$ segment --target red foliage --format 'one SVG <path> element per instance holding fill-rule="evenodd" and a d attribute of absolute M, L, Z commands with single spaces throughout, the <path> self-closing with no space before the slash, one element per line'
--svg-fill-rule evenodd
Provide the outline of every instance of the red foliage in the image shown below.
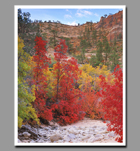
<path fill-rule="evenodd" d="M 46 107 L 47 93 L 46 89 L 47 87 L 47 78 L 48 77 L 44 76 L 43 72 L 44 68 L 46 71 L 48 68 L 48 63 L 50 63 L 50 59 L 46 56 L 46 48 L 45 50 L 46 41 L 42 40 L 42 38 L 40 37 L 36 37 L 35 40 L 36 44 L 34 48 L 35 48 L 36 51 L 34 57 L 33 55 L 33 59 L 36 64 L 35 68 L 33 69 L 34 75 L 33 79 L 34 83 L 35 87 L 36 85 L 35 92 L 35 96 L 36 98 L 34 102 L 33 103 L 34 108 L 37 110 L 37 114 L 39 118 L 42 118 L 48 120 L 52 120 L 52 109 L 50 109 Z"/>
<path fill-rule="evenodd" d="M 85 114 L 84 112 L 80 110 L 81 106 L 81 104 L 75 103 L 76 104 L 68 102 L 63 100 L 61 100 L 58 105 L 58 107 L 56 111 L 57 111 L 57 116 L 56 116 L 59 124 L 60 123 L 62 125 L 72 124 L 73 123 L 79 120 L 83 119 L 83 118 Z"/>
<path fill-rule="evenodd" d="M 85 85 L 84 92 L 84 98 L 85 98 L 83 102 L 83 106 L 82 104 L 83 109 L 86 113 L 86 116 L 91 118 L 94 119 L 101 119 L 102 117 L 102 111 L 103 113 L 101 102 L 100 103 L 98 92 L 97 93 L 93 90 L 91 89 L 91 85 L 92 84 L 88 83 Z"/>
<path fill-rule="evenodd" d="M 75 86 L 76 82 L 78 79 L 78 74 L 81 74 L 81 72 L 78 67 L 77 60 L 74 58 L 68 59 L 66 55 L 65 54 L 67 50 L 67 47 L 65 43 L 65 40 L 60 40 L 60 44 L 57 46 L 55 48 L 56 51 L 54 55 L 55 55 L 55 60 L 57 61 L 56 65 L 55 63 L 54 72 L 56 76 L 56 86 L 54 91 L 56 92 L 55 97 L 54 95 L 54 100 L 58 105 L 55 116 L 58 118 L 59 122 L 59 123 L 63 125 L 72 123 L 81 119 L 84 117 L 84 113 L 82 113 L 82 111 L 80 115 L 81 108 L 81 104 L 79 102 L 80 96 L 81 98 L 81 94 L 80 90 L 76 89 Z"/>
<path fill-rule="evenodd" d="M 115 79 L 113 85 L 107 82 L 106 83 L 105 77 L 101 76 L 100 77 L 101 81 L 100 85 L 102 89 L 100 92 L 100 94 L 102 98 L 102 103 L 105 114 L 104 118 L 107 120 L 111 121 L 110 122 L 108 125 L 108 129 L 109 131 L 113 131 L 120 136 L 115 139 L 119 142 L 122 142 L 123 140 L 123 76 L 122 69 L 118 67 L 120 66 L 118 64 L 114 70 L 113 74 Z"/>

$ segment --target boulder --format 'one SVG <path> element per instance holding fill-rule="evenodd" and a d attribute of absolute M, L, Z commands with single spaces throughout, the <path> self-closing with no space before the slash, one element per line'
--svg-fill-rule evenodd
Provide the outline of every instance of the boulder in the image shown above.
<path fill-rule="evenodd" d="M 30 138 L 31 134 L 27 132 L 23 132 L 24 137 L 28 138 L 29 136 Z"/>
<path fill-rule="evenodd" d="M 57 134 L 50 136 L 50 138 L 51 142 L 58 141 L 58 140 L 62 140 L 63 138 L 61 135 Z"/>
<path fill-rule="evenodd" d="M 26 135 L 26 133 L 29 133 L 31 135 L 32 138 L 37 139 L 38 138 L 38 133 L 36 128 L 33 128 L 30 125 L 22 125 L 22 127 L 18 130 L 18 135 L 19 135 L 19 137 L 21 137 L 21 134 L 23 135 L 24 134 L 24 132 L 26 132 L 25 135 Z M 27 135 L 29 135 L 27 134 Z M 25 136 L 26 137 L 26 136 Z M 20 138 L 19 138 L 20 139 Z"/>
<path fill-rule="evenodd" d="M 52 126 L 58 127 L 59 125 L 59 124 L 53 121 L 49 121 L 49 125 Z"/>
<path fill-rule="evenodd" d="M 73 128 L 69 128 L 68 131 L 69 133 L 73 133 L 74 131 L 74 129 Z"/>

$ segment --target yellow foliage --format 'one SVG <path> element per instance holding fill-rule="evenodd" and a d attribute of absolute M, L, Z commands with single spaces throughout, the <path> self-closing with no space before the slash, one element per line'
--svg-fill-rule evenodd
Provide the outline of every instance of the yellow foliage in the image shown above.
<path fill-rule="evenodd" d="M 32 70 L 31 69 L 34 64 L 32 60 L 32 58 L 28 53 L 23 50 L 24 44 L 22 39 L 18 38 L 18 127 L 21 127 L 23 123 L 24 118 L 25 119 L 29 120 L 31 118 L 37 122 L 38 123 L 39 123 L 39 119 L 38 118 L 35 110 L 32 106 L 32 101 L 33 103 L 35 99 L 35 95 L 33 91 L 35 88 L 34 84 L 30 89 L 30 87 L 27 81 L 31 80 L 28 78 L 26 79 L 27 76 L 29 76 Z M 28 91 L 31 90 L 31 93 Z"/>
<path fill-rule="evenodd" d="M 33 56 L 30 56 L 28 59 L 28 64 L 32 69 L 36 66 L 36 62 L 33 61 Z"/>
<path fill-rule="evenodd" d="M 47 81 L 46 81 L 48 85 L 47 84 L 47 89 L 46 87 L 48 94 L 47 92 L 48 96 L 49 97 L 51 98 L 54 94 L 54 91 L 53 90 L 55 86 L 55 81 L 56 83 L 54 73 L 52 72 L 53 68 L 48 68 L 48 70 L 44 70 L 43 72 L 46 77 L 47 77 Z"/>
<path fill-rule="evenodd" d="M 18 127 L 21 128 L 23 120 L 23 119 L 18 116 Z"/>
<path fill-rule="evenodd" d="M 113 80 L 112 77 L 110 75 L 110 70 L 107 69 L 107 66 L 103 65 L 102 67 L 98 66 L 94 68 L 95 67 L 93 67 L 89 64 L 85 64 L 81 66 L 80 69 L 81 71 L 82 69 L 82 73 L 83 74 L 79 75 L 79 81 L 78 79 L 79 87 L 81 90 L 85 85 L 85 84 L 89 82 L 92 86 L 92 89 L 97 90 L 100 88 L 98 86 L 100 82 L 99 76 L 102 75 L 106 77 L 106 79 L 109 75 L 110 76 L 110 80 L 114 81 Z"/>
<path fill-rule="evenodd" d="M 31 88 L 32 95 L 35 97 L 35 91 L 36 86 L 34 85 L 32 85 Z M 33 99 L 35 100 L 36 98 Z"/>

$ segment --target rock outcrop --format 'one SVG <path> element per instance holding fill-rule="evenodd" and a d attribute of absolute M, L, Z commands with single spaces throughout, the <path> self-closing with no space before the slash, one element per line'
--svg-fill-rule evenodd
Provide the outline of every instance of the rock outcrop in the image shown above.
<path fill-rule="evenodd" d="M 54 33 L 53 30 L 57 32 L 55 36 L 56 40 L 58 40 L 62 37 L 68 38 L 70 39 L 70 43 L 73 44 L 73 49 L 74 47 L 75 51 L 80 44 L 80 38 L 78 37 L 84 36 L 85 29 L 88 29 L 89 27 L 89 34 L 92 35 L 92 31 L 96 29 L 98 31 L 100 30 L 104 32 L 108 39 L 109 40 L 113 40 L 115 36 L 118 37 L 120 38 L 118 39 L 122 39 L 123 35 L 123 11 L 119 11 L 118 13 L 111 15 L 107 16 L 109 17 L 104 17 L 102 16 L 99 22 L 95 23 L 90 22 L 86 22 L 85 24 L 74 26 L 67 25 L 59 23 L 52 22 L 48 22 L 40 23 L 40 30 L 42 34 L 46 35 L 46 39 L 49 43 L 50 39 L 50 37 L 54 37 Z M 99 35 L 97 35 L 97 42 L 99 39 Z M 91 51 L 95 50 L 95 48 L 90 48 L 92 49 Z M 92 36 L 89 37 L 91 37 L 90 40 L 92 40 Z"/>

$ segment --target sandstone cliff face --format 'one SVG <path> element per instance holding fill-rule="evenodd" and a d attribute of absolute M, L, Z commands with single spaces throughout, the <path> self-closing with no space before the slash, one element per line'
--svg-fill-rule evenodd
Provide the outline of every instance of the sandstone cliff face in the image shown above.
<path fill-rule="evenodd" d="M 122 33 L 123 29 L 123 21 L 122 23 L 123 19 L 123 15 L 122 17 L 123 13 L 122 11 L 119 12 L 113 15 L 110 15 L 105 19 L 104 20 L 105 23 L 103 27 L 107 30 L 105 31 L 108 31 L 108 35 L 107 36 L 108 40 L 112 39 L 111 40 L 115 38 L 115 34 L 117 36 L 119 36 L 120 33 L 122 36 L 123 32 Z M 101 24 L 101 19 L 100 22 Z"/>
<path fill-rule="evenodd" d="M 97 42 L 100 38 L 99 33 L 99 31 L 102 31 L 103 35 L 105 35 L 109 41 L 113 40 L 115 37 L 121 40 L 122 40 L 123 34 L 123 11 L 119 11 L 119 12 L 113 15 L 109 15 L 108 17 L 101 17 L 100 21 L 97 23 L 87 22 L 84 24 L 77 26 L 72 26 L 59 23 L 51 22 L 45 22 L 40 24 L 40 29 L 41 33 L 45 35 L 47 41 L 49 42 L 51 37 L 53 37 L 54 35 L 53 30 L 57 32 L 57 34 L 55 35 L 56 40 L 58 40 L 58 42 L 61 37 L 69 38 L 70 40 L 70 42 L 75 50 L 80 46 L 80 41 L 81 41 L 80 37 L 83 37 L 86 29 L 89 29 L 90 40 L 92 43 L 92 34 L 93 30 L 97 29 Z M 93 46 L 85 51 L 87 52 L 91 52 L 96 50 L 96 46 L 92 45 Z M 121 46 L 122 41 L 117 43 L 119 47 L 120 44 Z"/>

